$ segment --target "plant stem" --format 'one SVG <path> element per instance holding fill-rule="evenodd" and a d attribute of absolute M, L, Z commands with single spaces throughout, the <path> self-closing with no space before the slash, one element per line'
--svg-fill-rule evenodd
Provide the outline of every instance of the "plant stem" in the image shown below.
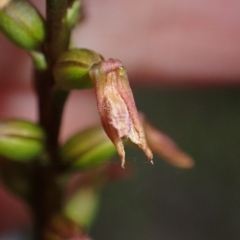
<path fill-rule="evenodd" d="M 65 21 L 65 18 L 68 5 L 68 0 L 47 0 L 46 3 L 47 8 L 46 29 L 47 35 L 43 51 L 47 60 L 47 70 L 35 72 L 35 84 L 38 97 L 39 109 L 39 123 L 45 130 L 47 136 L 46 149 L 50 162 L 47 166 L 42 166 L 40 162 L 36 162 L 34 166 L 33 181 L 33 196 L 32 203 L 35 226 L 35 233 L 34 239 L 39 240 L 44 240 L 44 231 L 50 222 L 53 215 L 60 211 L 61 203 L 61 192 L 57 184 L 57 177 L 59 172 L 58 140 L 61 123 L 62 114 L 64 106 L 68 93 L 66 92 L 54 89 L 54 80 L 52 74 L 52 69 L 56 61 L 61 54 L 68 49 L 69 44 L 70 32 Z"/>
<path fill-rule="evenodd" d="M 67 0 L 47 0 L 47 17 L 46 21 L 47 29 L 46 48 L 46 52 L 47 60 L 51 69 L 51 66 L 58 58 L 61 54 L 63 52 L 68 48 L 69 44 L 70 34 L 70 30 L 67 23 L 66 22 L 66 16 L 67 12 L 68 2 Z"/>
<path fill-rule="evenodd" d="M 52 74 L 52 69 L 54 64 L 58 58 L 62 53 L 68 49 L 70 36 L 70 32 L 65 21 L 68 3 L 67 0 L 47 0 L 47 11 L 46 28 L 47 36 L 45 44 L 45 54 L 47 61 L 48 66 L 48 70 L 45 77 L 40 80 L 42 84 L 40 91 L 43 91 L 39 94 L 40 114 L 40 122 L 43 126 L 47 132 L 48 137 L 49 145 L 51 145 L 50 152 L 54 151 L 58 146 L 58 138 L 61 121 L 61 118 L 64 104 L 68 94 L 66 92 L 58 90 L 54 90 L 53 86 L 54 84 L 54 80 Z M 53 161 L 56 163 L 54 159 L 57 156 L 53 156 Z"/>

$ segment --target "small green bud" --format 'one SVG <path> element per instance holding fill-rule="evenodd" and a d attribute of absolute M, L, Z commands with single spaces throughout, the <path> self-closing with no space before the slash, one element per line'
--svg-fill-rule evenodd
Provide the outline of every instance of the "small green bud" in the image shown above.
<path fill-rule="evenodd" d="M 4 4 L 0 5 L 0 30 L 11 40 L 17 45 L 25 49 L 30 50 L 36 49 L 43 41 L 45 37 L 45 30 L 44 23 L 43 19 L 40 14 L 31 3 L 25 0 L 11 0 L 13 1 L 8 1 Z"/>
<path fill-rule="evenodd" d="M 64 211 L 64 215 L 80 226 L 86 229 L 86 228 L 90 227 L 91 224 L 97 212 L 99 204 L 99 197 L 97 193 L 94 189 L 90 188 L 84 188 L 78 191 L 72 196 L 70 198 L 65 205 L 63 211 Z"/>
<path fill-rule="evenodd" d="M 67 10 L 67 15 L 66 20 L 70 29 L 71 29 L 75 26 L 77 22 L 83 18 L 82 8 L 83 2 L 83 0 L 74 0 L 72 4 Z"/>
<path fill-rule="evenodd" d="M 37 125 L 33 123 L 27 121 L 19 120 L 9 120 L 0 122 L 0 156 L 16 161 L 21 162 L 26 162 L 33 159 L 38 156 L 43 152 L 44 148 L 44 144 L 45 136 L 43 130 Z"/>
<path fill-rule="evenodd" d="M 116 151 L 114 146 L 100 126 L 96 126 L 98 127 L 93 127 L 85 130 L 77 134 L 68 140 L 63 146 L 61 150 L 61 155 L 62 159 L 65 163 L 69 164 L 71 169 L 85 169 L 97 166 L 102 164 L 109 160 L 111 157 L 115 155 Z"/>
<path fill-rule="evenodd" d="M 104 58 L 98 54 L 90 50 L 86 49 L 72 49 L 62 54 L 62 55 L 55 65 L 53 73 L 55 80 L 57 86 L 64 90 L 78 89 L 89 88 L 93 87 L 93 83 L 89 75 L 89 70 L 94 63 L 100 62 Z"/>
<path fill-rule="evenodd" d="M 32 58 L 34 65 L 35 69 L 36 69 L 40 71 L 46 70 L 47 66 L 47 64 L 45 56 L 43 53 L 36 51 L 30 51 L 29 53 Z"/>

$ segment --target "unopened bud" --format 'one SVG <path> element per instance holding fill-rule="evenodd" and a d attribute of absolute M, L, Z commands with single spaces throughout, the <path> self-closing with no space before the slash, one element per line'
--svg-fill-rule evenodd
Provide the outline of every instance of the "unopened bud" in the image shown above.
<path fill-rule="evenodd" d="M 63 146 L 61 150 L 61 156 L 63 161 L 67 164 L 73 169 L 85 169 L 97 166 L 102 164 L 109 160 L 113 156 L 114 156 L 116 152 L 113 143 L 108 139 L 101 126 L 96 126 L 98 127 L 93 127 L 85 130 L 77 134 L 68 140 Z"/>
<path fill-rule="evenodd" d="M 13 0 L 9 1 L 4 1 L 4 4 L 0 4 L 0 30 L 11 40 L 17 45 L 25 49 L 30 50 L 36 49 L 43 41 L 45 37 L 45 30 L 44 23 L 43 19 L 40 14 L 31 3 L 25 0 Z"/>
<path fill-rule="evenodd" d="M 64 215 L 66 216 L 74 222 L 86 229 L 90 226 L 96 214 L 98 208 L 99 202 L 99 197 L 97 191 L 93 188 L 86 188 L 88 187 L 80 189 L 76 192 L 69 198 L 65 204 L 64 209 Z"/>
<path fill-rule="evenodd" d="M 45 136 L 43 130 L 37 125 L 33 123 L 27 121 L 19 120 L 9 120 L 0 122 L 0 156 L 16 161 L 21 162 L 26 162 L 31 160 L 37 157 L 43 152 L 44 148 L 44 144 Z"/>
<path fill-rule="evenodd" d="M 83 19 L 83 9 L 82 4 L 83 6 L 83 0 L 74 0 L 71 5 L 67 10 L 67 15 L 66 20 L 70 29 L 74 27 L 79 21 Z"/>
<path fill-rule="evenodd" d="M 64 90 L 79 89 L 88 88 L 93 87 L 93 83 L 89 75 L 89 70 L 93 64 L 98 62 L 102 60 L 102 57 L 98 54 L 90 50 L 86 49 L 72 49 L 62 54 L 56 63 L 53 72 L 55 80 L 57 86 Z"/>

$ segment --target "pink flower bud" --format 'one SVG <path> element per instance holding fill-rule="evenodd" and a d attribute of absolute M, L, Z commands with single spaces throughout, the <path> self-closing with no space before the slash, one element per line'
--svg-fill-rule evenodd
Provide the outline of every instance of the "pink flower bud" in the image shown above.
<path fill-rule="evenodd" d="M 125 155 L 124 146 L 122 141 L 130 139 L 135 144 L 144 152 L 150 162 L 152 163 L 153 155 L 147 144 L 143 128 L 139 118 L 133 96 L 125 69 L 120 61 L 115 59 L 110 59 L 93 65 L 90 70 L 89 74 L 94 82 L 98 109 L 103 127 L 106 133 L 113 143 L 114 144 L 121 159 L 122 167 L 124 167 L 125 161 Z"/>

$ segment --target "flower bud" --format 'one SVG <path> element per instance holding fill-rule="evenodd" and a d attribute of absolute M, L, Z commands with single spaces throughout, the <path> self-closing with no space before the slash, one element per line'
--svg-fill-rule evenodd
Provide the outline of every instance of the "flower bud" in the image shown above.
<path fill-rule="evenodd" d="M 32 58 L 35 69 L 39 70 L 40 71 L 46 70 L 47 66 L 47 64 L 45 56 L 42 52 L 34 51 L 29 51 L 29 53 Z"/>
<path fill-rule="evenodd" d="M 83 6 L 83 0 L 74 0 L 71 5 L 72 6 L 68 7 L 67 12 L 66 22 L 68 23 L 68 27 L 71 29 L 80 21 L 83 19 L 83 9 L 82 4 Z"/>
<path fill-rule="evenodd" d="M 102 57 L 98 54 L 90 50 L 84 49 L 72 49 L 62 54 L 62 55 L 59 59 L 55 65 L 53 72 L 55 80 L 57 86 L 64 90 L 78 89 L 89 88 L 93 86 L 93 83 L 89 75 L 89 70 L 93 64 L 98 62 L 102 60 Z"/>
<path fill-rule="evenodd" d="M 30 50 L 36 49 L 43 41 L 45 37 L 45 30 L 44 23 L 43 19 L 39 13 L 32 4 L 25 0 L 13 0 L 9 1 L 5 1 L 5 4 L 0 4 L 0 30 L 11 40 L 17 45 L 25 49 Z"/>
<path fill-rule="evenodd" d="M 61 150 L 60 154 L 64 163 L 69 164 L 70 168 L 76 169 L 80 168 L 81 169 L 85 169 L 100 165 L 104 163 L 110 159 L 116 152 L 114 147 L 112 143 L 108 138 L 101 127 L 97 126 L 98 127 L 93 127 L 85 130 L 77 134 L 68 140 L 63 146 Z"/>
<path fill-rule="evenodd" d="M 26 162 L 33 159 L 38 156 L 43 152 L 44 148 L 44 144 L 45 136 L 43 130 L 37 125 L 33 123 L 27 121 L 19 120 L 9 120 L 0 122 L 0 156 L 16 161 L 21 162 Z"/>
<path fill-rule="evenodd" d="M 114 144 L 121 159 L 122 167 L 124 167 L 125 161 L 125 154 L 123 140 L 129 140 L 138 146 L 145 154 L 150 162 L 152 163 L 153 155 L 147 144 L 143 128 L 138 115 L 133 96 L 125 69 L 120 61 L 115 59 L 110 59 L 93 65 L 89 73 L 94 82 L 98 109 L 103 127 L 108 136 Z"/>
<path fill-rule="evenodd" d="M 86 187 L 79 190 L 72 195 L 67 201 L 64 207 L 63 211 L 65 216 L 84 228 L 84 229 L 88 228 L 91 224 L 96 214 L 98 208 L 99 202 L 99 197 L 96 189 Z"/>

